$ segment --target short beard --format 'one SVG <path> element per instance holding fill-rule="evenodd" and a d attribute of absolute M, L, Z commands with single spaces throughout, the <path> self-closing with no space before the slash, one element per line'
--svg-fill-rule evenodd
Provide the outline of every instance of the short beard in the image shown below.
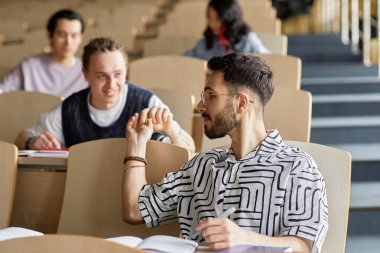
<path fill-rule="evenodd" d="M 225 136 L 235 127 L 239 124 L 239 121 L 238 121 L 231 102 L 228 102 L 223 110 L 215 115 L 214 119 L 212 123 L 212 127 L 208 128 L 205 124 L 204 129 L 205 134 L 208 138 L 213 139 L 220 138 Z"/>

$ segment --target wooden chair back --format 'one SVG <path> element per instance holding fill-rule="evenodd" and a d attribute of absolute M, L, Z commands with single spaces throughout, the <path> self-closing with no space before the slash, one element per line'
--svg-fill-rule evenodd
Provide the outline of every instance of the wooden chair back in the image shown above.
<path fill-rule="evenodd" d="M 41 113 L 46 112 L 54 106 L 61 102 L 62 98 L 58 96 L 43 93 L 35 92 L 15 91 L 17 92 L 9 92 L 0 94 L 0 140 L 6 141 L 12 143 L 14 142 L 19 132 L 35 123 L 38 119 Z"/>
<path fill-rule="evenodd" d="M 273 4 L 269 1 L 260 1 L 254 0 L 256 1 L 246 0 L 238 0 L 239 3 L 243 12 L 243 17 L 245 20 L 245 17 L 249 15 L 253 16 L 256 15 L 265 17 L 270 18 L 276 18 L 277 11 L 276 10 L 272 5 Z"/>
<path fill-rule="evenodd" d="M 267 63 L 271 69 L 274 74 L 275 87 L 286 87 L 296 89 L 300 89 L 301 83 L 301 79 L 302 63 L 300 58 L 292 56 L 287 55 L 271 54 L 255 54 L 264 59 Z"/>
<path fill-rule="evenodd" d="M 0 57 L 0 65 L 8 68 L 13 69 L 22 59 L 26 57 L 30 57 L 32 55 L 44 52 L 45 48 L 45 44 L 35 44 L 29 43 L 31 44 L 23 43 L 16 43 L 12 44 L 8 44 L 0 47 L 0 55 L 3 57 Z"/>
<path fill-rule="evenodd" d="M 161 35 L 154 39 L 144 41 L 143 46 L 143 57 L 148 57 L 160 55 L 183 55 L 186 51 L 190 50 L 195 46 L 201 35 L 195 36 L 168 35 Z"/>
<path fill-rule="evenodd" d="M 174 222 L 170 224 L 162 225 L 157 228 L 151 229 L 147 229 L 146 224 L 138 225 L 130 225 L 124 222 L 122 217 L 121 186 L 123 170 L 123 159 L 125 155 L 126 147 L 126 143 L 125 138 L 116 138 L 112 139 L 105 139 L 82 143 L 71 147 L 68 162 L 66 185 L 61 215 L 57 233 L 72 234 L 78 234 L 102 237 L 113 237 L 125 235 L 131 235 L 143 238 L 156 234 L 163 234 L 175 236 L 179 236 L 179 228 L 178 223 Z M 177 146 L 156 141 L 149 141 L 147 145 L 147 156 L 148 166 L 146 167 L 148 183 L 152 184 L 161 180 L 166 173 L 178 170 L 183 163 L 187 162 L 190 158 L 190 152 L 186 149 Z"/>
<path fill-rule="evenodd" d="M 11 216 L 15 191 L 16 182 L 18 150 L 16 146 L 10 143 L 0 141 L 0 204 L 0 229 L 3 228 L 9 227 L 10 223 Z"/>
<path fill-rule="evenodd" d="M 239 1 L 243 11 L 243 18 L 251 27 L 254 32 L 264 32 L 273 33 L 279 35 L 281 34 L 281 21 L 276 18 L 276 10 L 271 5 L 269 1 L 264 2 L 260 2 L 247 0 L 241 0 Z"/>
<path fill-rule="evenodd" d="M 168 106 L 173 114 L 174 118 L 184 130 L 185 130 L 190 134 L 192 133 L 193 125 L 193 109 L 195 105 L 195 99 L 193 95 L 189 94 L 185 94 L 174 90 L 155 88 L 153 88 L 154 93 Z"/>
<path fill-rule="evenodd" d="M 0 66 L 0 80 L 4 80 L 3 79 L 11 70 L 11 68 L 9 67 L 4 66 Z M 1 91 L 1 87 L 0 89 Z"/>
<path fill-rule="evenodd" d="M 253 18 L 253 16 L 246 16 L 245 20 L 249 26 L 250 25 L 251 27 L 254 32 L 262 32 L 271 33 L 279 35 L 281 35 L 281 22 L 279 19 L 265 18 L 264 17 L 260 19 L 256 18 L 257 17 Z"/>
<path fill-rule="evenodd" d="M 166 35 L 175 35 L 200 37 L 205 29 L 206 27 L 206 10 L 208 2 L 206 1 L 185 1 L 177 4 L 172 12 L 168 15 L 166 23 L 159 28 L 159 36 Z M 196 13 L 197 18 L 193 18 Z"/>
<path fill-rule="evenodd" d="M 282 87 L 276 87 L 272 97 L 265 108 L 264 115 L 264 122 L 267 130 L 278 129 L 283 139 L 290 140 L 309 142 L 310 138 L 312 107 L 312 98 L 310 92 Z M 202 118 L 198 114 L 194 120 L 194 126 L 193 135 L 197 152 L 209 150 L 213 148 L 227 146 L 231 144 L 231 139 L 227 136 L 222 138 L 211 140 L 203 134 Z"/>
<path fill-rule="evenodd" d="M 328 214 L 329 226 L 325 240 L 321 250 L 321 252 L 328 253 L 344 253 L 345 251 L 346 240 L 348 220 L 350 195 L 351 165 L 351 155 L 346 151 L 331 147 L 318 144 L 294 141 L 285 141 L 289 144 L 298 147 L 312 156 L 317 164 L 325 180 L 328 202 Z"/>
<path fill-rule="evenodd" d="M 41 236 L 24 237 L 2 241 L 0 244 L 0 252 L 5 253 L 49 253 L 53 252 L 66 253 L 106 253 L 104 252 L 113 253 L 144 253 L 144 251 L 133 248 L 114 242 L 94 237 L 75 235 L 68 235 L 51 234 L 47 235 Z"/>
<path fill-rule="evenodd" d="M 256 32 L 256 33 L 266 48 L 271 51 L 272 54 L 285 55 L 287 55 L 288 43 L 288 39 L 286 35 L 280 35 L 272 33 L 264 32 Z"/>
<path fill-rule="evenodd" d="M 160 88 L 174 90 L 187 94 L 198 96 L 202 91 L 206 81 L 206 61 L 194 58 L 182 56 L 155 56 L 141 59 L 131 62 L 129 68 L 129 81 L 138 85 L 149 88 Z"/>
<path fill-rule="evenodd" d="M 271 99 L 265 107 L 264 116 L 264 120 L 267 130 L 274 129 L 278 129 L 283 139 L 307 142 L 310 141 L 312 106 L 312 97 L 310 92 L 282 87 L 276 87 Z"/>

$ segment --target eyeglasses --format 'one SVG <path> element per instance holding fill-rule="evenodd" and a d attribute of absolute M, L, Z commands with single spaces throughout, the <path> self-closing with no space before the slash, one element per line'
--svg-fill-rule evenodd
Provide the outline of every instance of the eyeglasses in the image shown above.
<path fill-rule="evenodd" d="M 224 93 L 226 94 L 211 93 L 203 91 L 202 91 L 200 95 L 200 102 L 204 103 L 208 103 L 212 97 L 222 95 L 232 95 L 234 94 Z"/>
<path fill-rule="evenodd" d="M 203 103 L 208 103 L 212 97 L 221 95 L 234 96 L 237 94 L 223 93 L 225 94 L 213 93 L 202 91 L 200 95 L 200 102 Z M 249 100 L 249 102 L 254 103 L 254 101 L 253 100 Z"/>

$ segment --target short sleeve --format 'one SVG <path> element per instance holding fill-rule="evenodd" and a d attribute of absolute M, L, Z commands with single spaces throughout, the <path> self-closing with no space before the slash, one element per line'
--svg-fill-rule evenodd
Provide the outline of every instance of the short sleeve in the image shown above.
<path fill-rule="evenodd" d="M 280 225 L 280 236 L 298 236 L 313 241 L 313 248 L 312 252 L 320 252 L 328 227 L 328 218 L 327 197 L 324 179 L 323 178 L 316 164 L 312 158 L 305 153 L 305 156 L 295 161 L 290 176 L 286 191 L 283 217 L 283 221 Z"/>
<path fill-rule="evenodd" d="M 11 72 L 6 75 L 0 84 L 0 91 L 2 92 L 6 92 L 20 90 L 23 88 L 23 80 L 22 67 L 21 63 L 19 64 L 18 64 L 16 68 L 14 68 Z"/>
<path fill-rule="evenodd" d="M 31 132 L 34 135 L 39 135 L 46 131 L 50 132 L 61 144 L 62 146 L 66 146 L 65 145 L 62 127 L 62 103 L 61 103 L 56 106 L 52 108 L 49 112 L 41 114 L 40 118 L 38 122 L 32 126 L 24 130 Z"/>
<path fill-rule="evenodd" d="M 183 173 L 180 169 L 178 172 L 172 173 L 168 173 L 161 182 L 157 183 L 153 185 L 145 185 L 142 189 L 140 193 L 139 200 L 139 206 L 140 210 L 145 222 L 149 228 L 159 226 L 160 224 L 167 223 L 177 220 L 177 213 L 178 193 L 181 188 L 183 175 Z"/>
<path fill-rule="evenodd" d="M 149 108 L 152 107 L 167 107 L 158 96 L 154 95 L 152 95 L 149 101 L 149 105 L 148 103 Z"/>

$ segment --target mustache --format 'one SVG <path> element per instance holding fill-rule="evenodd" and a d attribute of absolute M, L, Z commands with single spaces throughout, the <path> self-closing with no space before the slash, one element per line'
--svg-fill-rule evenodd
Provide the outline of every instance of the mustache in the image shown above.
<path fill-rule="evenodd" d="M 204 118 L 208 118 L 207 119 L 211 120 L 211 116 L 210 118 L 209 114 L 205 113 L 202 113 L 202 117 Z"/>

